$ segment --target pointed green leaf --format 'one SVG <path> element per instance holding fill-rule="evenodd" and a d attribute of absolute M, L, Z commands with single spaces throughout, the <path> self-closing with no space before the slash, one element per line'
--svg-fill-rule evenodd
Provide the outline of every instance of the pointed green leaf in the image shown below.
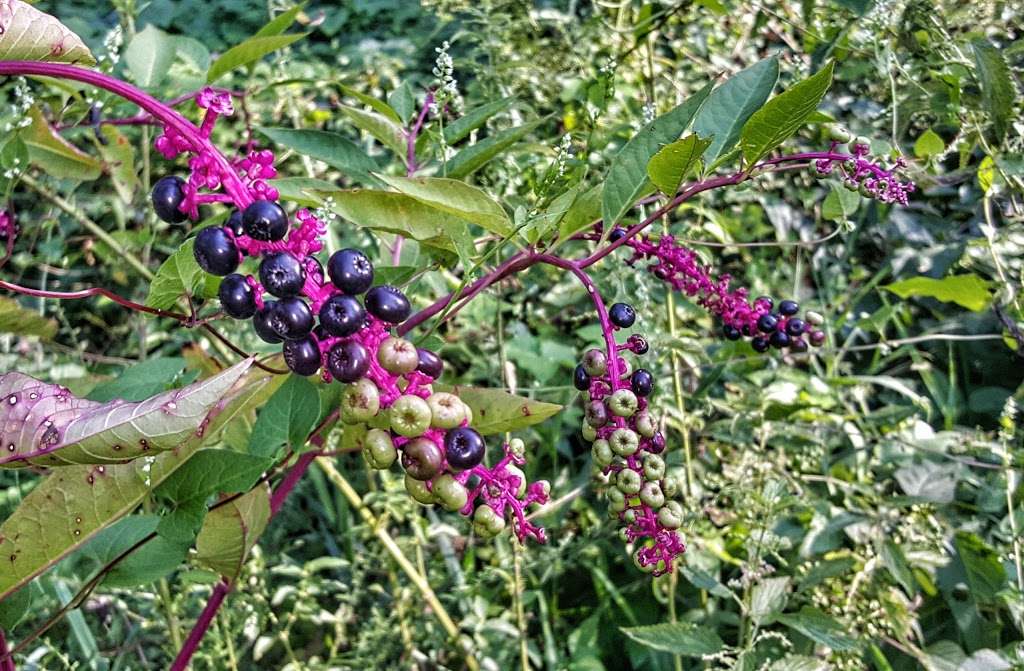
<path fill-rule="evenodd" d="M 822 205 L 822 218 L 834 221 L 846 221 L 856 212 L 860 204 L 861 198 L 859 192 L 850 190 L 832 181 L 829 193 Z"/>
<path fill-rule="evenodd" d="M 316 191 L 331 191 L 337 187 L 333 184 L 325 180 L 307 177 L 284 177 L 279 179 L 268 180 L 268 184 L 278 190 L 282 200 L 292 202 L 305 207 L 319 207 L 323 200 L 316 195 Z"/>
<path fill-rule="evenodd" d="M 265 25 L 252 36 L 254 37 L 267 37 L 280 35 L 291 26 L 308 3 L 304 1 L 281 13 Z"/>
<path fill-rule="evenodd" d="M 378 140 L 404 162 L 407 158 L 406 151 L 406 142 L 401 127 L 393 121 L 379 114 L 344 105 L 340 105 L 340 110 L 356 127 L 368 133 Z"/>
<path fill-rule="evenodd" d="M 51 339 L 57 331 L 57 323 L 53 320 L 42 316 L 38 311 L 24 308 L 14 299 L 6 297 L 0 297 L 0 333 L 6 333 L 29 336 L 38 336 L 45 340 Z"/>
<path fill-rule="evenodd" d="M 388 104 L 369 95 L 347 86 L 342 85 L 338 87 L 344 94 L 355 98 L 375 111 L 379 114 L 398 124 L 402 124 L 404 119 Z"/>
<path fill-rule="evenodd" d="M 104 169 L 111 177 L 113 184 L 118 195 L 125 204 L 131 203 L 136 192 L 140 187 L 140 182 L 135 169 L 135 150 L 129 139 L 113 125 L 103 125 L 99 130 L 106 142 L 99 144 L 98 148 L 104 163 Z"/>
<path fill-rule="evenodd" d="M 296 33 L 298 34 L 275 35 L 250 38 L 226 51 L 211 65 L 207 77 L 207 82 L 211 83 L 234 69 L 252 64 L 267 55 L 285 47 L 307 36 L 309 33 Z"/>
<path fill-rule="evenodd" d="M 491 232 L 508 237 L 512 232 L 512 223 L 508 215 L 498 202 L 481 189 L 452 179 L 440 178 L 412 178 L 378 175 L 380 179 L 397 190 L 433 208 L 479 225 Z"/>
<path fill-rule="evenodd" d="M 467 230 L 467 222 L 421 202 L 405 194 L 364 189 L 317 192 L 327 203 L 328 209 L 350 222 L 365 228 L 404 236 L 421 242 L 443 238 L 454 239 L 458 232 Z M 454 244 L 450 243 L 447 247 L 454 252 Z"/>
<path fill-rule="evenodd" d="M 827 65 L 814 75 L 795 84 L 779 95 L 773 98 L 753 114 L 742 128 L 740 136 L 740 146 L 747 164 L 751 166 L 768 154 L 797 131 L 815 111 L 831 84 L 834 65 L 834 61 L 830 61 Z"/>
<path fill-rule="evenodd" d="M 778 58 L 773 56 L 758 62 L 731 77 L 711 93 L 694 121 L 694 130 L 699 136 L 711 138 L 711 143 L 703 157 L 710 164 L 734 147 L 740 136 L 741 130 L 752 114 L 762 107 L 770 95 L 778 79 L 779 71 Z"/>
<path fill-rule="evenodd" d="M 83 181 L 89 181 L 97 179 L 103 171 L 100 161 L 78 149 L 56 134 L 37 107 L 33 107 L 28 112 L 33 123 L 20 131 L 20 137 L 27 147 L 31 162 L 53 177 Z"/>
<path fill-rule="evenodd" d="M 992 283 L 974 274 L 961 274 L 938 279 L 921 276 L 893 283 L 882 287 L 902 298 L 915 297 L 930 297 L 945 302 L 952 302 L 975 312 L 981 312 L 990 303 Z"/>
<path fill-rule="evenodd" d="M 394 110 L 399 117 L 398 122 L 404 124 L 410 124 L 416 112 L 415 105 L 415 98 L 411 87 L 407 81 L 403 81 L 388 97 L 388 103 Z"/>
<path fill-rule="evenodd" d="M 764 579 L 754 585 L 752 592 L 750 614 L 754 622 L 759 625 L 772 621 L 783 609 L 788 599 L 788 595 L 791 579 L 787 577 L 775 577 Z"/>
<path fill-rule="evenodd" d="M 117 399 L 129 401 L 142 401 L 171 388 L 178 381 L 186 362 L 184 358 L 176 357 L 153 357 L 125 369 L 114 379 L 97 384 L 87 395 L 88 400 L 103 403 Z M 181 384 L 186 384 L 192 380 L 182 380 Z"/>
<path fill-rule="evenodd" d="M 971 42 L 978 76 L 982 90 L 984 104 L 992 120 L 996 136 L 1000 141 L 1005 136 L 1013 117 L 1013 108 L 1017 93 L 1010 69 L 1002 53 L 986 39 L 979 37 Z"/>
<path fill-rule="evenodd" d="M 590 227 L 601 215 L 601 209 L 603 185 L 599 184 L 580 194 L 566 213 L 562 219 L 559 228 L 559 236 L 561 240 L 567 240 L 577 233 Z"/>
<path fill-rule="evenodd" d="M 689 126 L 712 90 L 713 82 L 709 84 L 682 103 L 664 115 L 653 120 L 637 133 L 616 155 L 604 183 L 602 198 L 602 216 L 606 230 L 610 230 L 635 203 L 641 197 L 653 189 L 647 173 L 647 166 L 652 157 L 664 146 L 677 140 Z"/>
<path fill-rule="evenodd" d="M 231 580 L 237 578 L 249 553 L 268 524 L 271 515 L 269 486 L 261 485 L 246 494 L 212 510 L 208 514 L 196 542 L 196 561 Z"/>
<path fill-rule="evenodd" d="M 160 267 L 151 283 L 145 304 L 150 307 L 161 309 L 168 309 L 174 306 L 179 298 L 186 295 L 193 296 L 198 295 L 203 287 L 207 276 L 195 260 L 193 250 L 194 238 L 190 238 L 183 243 Z"/>
<path fill-rule="evenodd" d="M 323 162 L 339 170 L 365 177 L 378 168 L 376 162 L 368 156 L 354 143 L 341 135 L 327 131 L 283 128 L 257 127 L 258 131 L 275 143 L 293 149 L 298 153 Z"/>
<path fill-rule="evenodd" d="M 38 10 L 22 0 L 8 0 L 4 3 L 2 15 L 3 30 L 0 34 L 0 60 L 6 61 L 15 60 L 45 61 L 91 65 L 95 64 L 95 59 L 81 39 L 55 18 Z"/>
<path fill-rule="evenodd" d="M 124 59 L 133 80 L 142 88 L 153 88 L 159 86 L 165 79 L 175 58 L 177 50 L 177 38 L 161 30 L 152 24 L 148 24 L 141 31 L 137 32 L 125 48 Z"/>
<path fill-rule="evenodd" d="M 434 384 L 435 389 L 456 394 L 471 408 L 473 415 L 472 427 L 483 435 L 492 435 L 521 429 L 542 422 L 562 410 L 561 405 L 537 401 L 511 394 L 502 390 L 478 387 L 440 385 Z"/>
<path fill-rule="evenodd" d="M 945 149 L 945 144 L 939 135 L 929 128 L 917 138 L 914 144 L 914 153 L 917 158 L 928 158 L 942 154 Z"/>
<path fill-rule="evenodd" d="M 647 168 L 648 175 L 651 181 L 663 194 L 671 196 L 675 194 L 683 180 L 699 163 L 706 150 L 714 138 L 701 139 L 695 134 L 691 134 L 684 138 L 664 146 L 649 162 Z"/>
<path fill-rule="evenodd" d="M 249 448 L 250 453 L 259 457 L 273 457 L 287 444 L 296 452 L 301 451 L 307 440 L 309 434 L 320 414 L 320 400 L 315 386 L 304 377 L 292 374 L 287 380 L 275 393 L 260 411 L 251 436 Z"/>
<path fill-rule="evenodd" d="M 686 622 L 676 622 L 634 627 L 624 627 L 620 630 L 631 639 L 649 648 L 679 655 L 697 657 L 719 653 L 725 646 L 724 642 L 712 629 Z"/>
<path fill-rule="evenodd" d="M 858 645 L 857 641 L 846 634 L 846 628 L 832 617 L 814 608 L 804 607 L 799 612 L 777 615 L 776 620 L 808 637 L 817 643 L 838 651 L 855 649 Z"/>
<path fill-rule="evenodd" d="M 452 122 L 445 127 L 443 132 L 446 144 L 453 145 L 466 137 L 474 130 L 482 126 L 494 115 L 510 106 L 515 101 L 515 97 L 505 97 L 480 106 L 470 110 L 461 117 Z"/>
<path fill-rule="evenodd" d="M 501 131 L 462 149 L 453 156 L 446 164 L 446 176 L 455 179 L 461 179 L 471 174 L 518 142 L 540 124 L 539 120 Z"/>

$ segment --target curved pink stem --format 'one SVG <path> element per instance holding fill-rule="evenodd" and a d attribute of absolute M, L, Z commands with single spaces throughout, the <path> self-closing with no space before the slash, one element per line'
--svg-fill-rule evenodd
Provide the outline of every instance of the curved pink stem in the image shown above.
<path fill-rule="evenodd" d="M 215 616 L 231 588 L 230 583 L 225 579 L 216 585 L 209 599 L 174 661 L 170 667 L 170 671 L 186 671 L 191 659 L 212 623 Z"/>

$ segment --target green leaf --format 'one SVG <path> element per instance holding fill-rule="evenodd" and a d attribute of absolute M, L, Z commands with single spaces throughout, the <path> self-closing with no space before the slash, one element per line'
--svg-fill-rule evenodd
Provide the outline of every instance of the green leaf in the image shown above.
<path fill-rule="evenodd" d="M 756 624 L 763 624 L 771 621 L 779 613 L 783 610 L 788 599 L 788 595 L 791 579 L 787 577 L 775 577 L 773 578 L 766 578 L 754 585 L 752 592 L 751 605 L 751 617 Z"/>
<path fill-rule="evenodd" d="M 928 158 L 942 154 L 945 150 L 945 144 L 939 135 L 929 128 L 923 133 L 919 137 L 914 144 L 914 153 L 917 158 Z"/>
<path fill-rule="evenodd" d="M 994 605 L 999 601 L 998 595 L 1007 585 L 1007 574 L 998 554 L 977 535 L 964 531 L 958 531 L 954 536 L 954 545 L 963 565 L 972 597 L 980 604 Z"/>
<path fill-rule="evenodd" d="M 615 156 L 605 180 L 602 197 L 602 217 L 607 231 L 634 205 L 636 200 L 653 189 L 648 179 L 647 166 L 652 157 L 665 145 L 676 141 L 688 127 L 712 90 L 713 82 L 709 84 L 686 101 L 664 115 L 653 120 L 637 133 Z"/>
<path fill-rule="evenodd" d="M 403 131 L 399 125 L 386 117 L 379 114 L 340 104 L 339 109 L 356 127 L 368 133 L 378 140 L 404 162 L 407 157 L 407 147 Z"/>
<path fill-rule="evenodd" d="M 455 179 L 461 179 L 471 174 L 518 142 L 540 124 L 539 120 L 501 131 L 462 149 L 449 160 L 446 165 L 446 176 Z"/>
<path fill-rule="evenodd" d="M 385 117 L 398 124 L 403 124 L 403 119 L 391 106 L 384 102 L 350 87 L 343 85 L 339 87 L 344 94 L 355 98 L 375 111 Z"/>
<path fill-rule="evenodd" d="M 601 215 L 603 185 L 599 184 L 580 194 L 561 220 L 559 228 L 559 237 L 563 240 L 567 240 L 577 233 L 590 227 Z"/>
<path fill-rule="evenodd" d="M 996 136 L 1001 142 L 1008 130 L 1013 117 L 1013 108 L 1017 93 L 1012 77 L 1011 71 L 1002 53 L 985 38 L 979 37 L 972 41 L 972 48 L 985 106 L 992 120 Z"/>
<path fill-rule="evenodd" d="M 762 107 L 774 88 L 779 76 L 778 58 L 773 56 L 758 62 L 734 75 L 714 90 L 694 120 L 694 130 L 699 136 L 711 138 L 711 142 L 704 155 L 704 160 L 710 164 L 734 147 L 740 136 L 741 130 L 752 114 Z"/>
<path fill-rule="evenodd" d="M 499 112 L 509 107 L 515 101 L 515 97 L 505 97 L 469 110 L 468 112 L 445 127 L 443 131 L 444 139 L 447 144 L 452 145 L 466 137 L 474 130 L 482 126 L 486 121 Z"/>
<path fill-rule="evenodd" d="M 972 311 L 980 312 L 990 303 L 992 283 L 974 274 L 961 274 L 938 279 L 921 276 L 886 285 L 882 287 L 902 298 L 915 297 L 930 297 L 945 302 L 952 302 Z"/>
<path fill-rule="evenodd" d="M 141 401 L 166 390 L 174 383 L 185 366 L 185 359 L 177 357 L 155 357 L 125 369 L 116 379 L 99 384 L 90 391 L 87 397 L 90 401 L 105 402 L 117 399 L 132 401 Z"/>
<path fill-rule="evenodd" d="M 0 601 L 91 538 L 97 533 L 133 510 L 148 496 L 151 490 L 189 459 L 202 444 L 217 436 L 232 418 L 264 400 L 264 390 L 274 384 L 273 378 L 263 373 L 254 373 L 239 381 L 221 400 L 200 424 L 201 430 L 193 432 L 173 449 L 152 458 L 105 466 L 71 466 L 59 469 L 39 483 L 0 527 L 0 556 L 5 558 L 4 571 L 0 572 Z M 40 528 L 48 529 L 45 534 L 38 533 Z"/>
<path fill-rule="evenodd" d="M 160 85 L 166 77 L 175 58 L 177 50 L 177 38 L 161 30 L 152 24 L 148 24 L 132 38 L 125 49 L 124 57 L 128 70 L 136 84 L 143 88 L 151 89 Z"/>
<path fill-rule="evenodd" d="M 114 187 L 122 201 L 127 204 L 132 202 L 136 192 L 140 187 L 140 182 L 135 169 L 135 151 L 131 142 L 114 125 L 102 125 L 99 132 L 107 142 L 98 144 L 98 149 L 103 159 L 105 171 L 111 176 Z"/>
<path fill-rule="evenodd" d="M 25 336 L 37 336 L 44 340 L 51 340 L 57 330 L 57 323 L 53 320 L 45 317 L 37 311 L 24 308 L 14 299 L 0 296 L 0 333 L 7 333 Z"/>
<path fill-rule="evenodd" d="M 849 190 L 833 181 L 830 185 L 830 191 L 822 205 L 822 217 L 827 220 L 838 221 L 845 221 L 856 212 L 860 204 L 861 197 L 858 192 Z"/>
<path fill-rule="evenodd" d="M 33 600 L 33 589 L 34 585 L 30 583 L 13 594 L 0 601 L 0 627 L 8 632 L 14 629 L 23 619 L 28 613 Z"/>
<path fill-rule="evenodd" d="M 30 465 L 55 466 L 120 463 L 143 456 L 151 456 L 177 447 L 195 433 L 208 415 L 251 365 L 251 360 L 247 360 L 220 374 L 180 389 L 171 390 L 142 402 L 127 403 L 117 400 L 104 404 L 74 397 L 63 387 L 46 383 L 14 371 L 0 376 L 0 396 L 5 400 L 0 407 L 0 426 L 14 425 L 24 427 L 17 434 L 7 434 L 5 449 L 0 452 L 0 467 L 19 468 Z"/>
<path fill-rule="evenodd" d="M 768 671 L 829 671 L 830 665 L 824 660 L 811 657 L 795 655 L 787 655 L 787 656 L 774 662 L 768 667 Z"/>
<path fill-rule="evenodd" d="M 178 543 L 159 538 L 153 538 L 141 545 L 117 563 L 103 578 L 103 584 L 109 587 L 132 587 L 154 582 L 165 576 L 182 564 L 193 539 L 189 538 L 187 543 Z M 91 564 L 90 570 L 95 573 L 133 547 L 156 530 L 159 519 L 156 515 L 133 515 L 124 518 L 97 534 L 77 555 Z"/>
<path fill-rule="evenodd" d="M 150 307 L 161 309 L 168 309 L 174 306 L 178 299 L 185 295 L 194 296 L 200 293 L 207 276 L 195 260 L 193 250 L 194 238 L 190 238 L 183 243 L 160 267 L 151 283 L 145 304 Z"/>
<path fill-rule="evenodd" d="M 483 435 L 492 435 L 510 431 L 514 431 L 540 423 L 562 410 L 563 406 L 534 400 L 514 395 L 501 390 L 480 387 L 454 386 L 435 384 L 434 389 L 456 394 L 471 408 L 473 415 L 473 428 Z"/>
<path fill-rule="evenodd" d="M 354 143 L 341 135 L 327 131 L 283 128 L 257 127 L 257 130 L 274 143 L 293 149 L 298 153 L 323 162 L 341 171 L 355 174 L 367 178 L 370 172 L 377 169 L 377 163 L 368 156 Z"/>
<path fill-rule="evenodd" d="M 436 209 L 476 224 L 493 233 L 506 237 L 512 234 L 512 223 L 508 215 L 500 205 L 481 189 L 452 179 L 440 178 L 412 178 L 378 175 L 380 179 L 400 192 Z"/>
<path fill-rule="evenodd" d="M 207 77 L 207 82 L 211 83 L 234 69 L 252 64 L 268 54 L 285 47 L 307 36 L 308 32 L 284 35 L 274 35 L 250 38 L 226 51 L 211 65 Z"/>
<path fill-rule="evenodd" d="M 271 457 L 277 454 L 283 446 L 288 445 L 295 451 L 301 451 L 320 413 L 320 405 L 319 396 L 314 385 L 304 377 L 293 374 L 275 393 L 260 411 L 250 439 L 249 450 L 251 454 L 261 457 Z"/>
<path fill-rule="evenodd" d="M 37 107 L 33 107 L 28 112 L 33 123 L 20 131 L 19 136 L 27 147 L 30 161 L 53 177 L 81 181 L 89 181 L 97 179 L 103 171 L 100 161 L 78 149 L 56 134 Z"/>
<path fill-rule="evenodd" d="M 679 655 L 698 657 L 718 653 L 725 647 L 724 642 L 712 629 L 687 622 L 678 622 L 674 623 L 664 623 L 647 626 L 629 627 L 619 628 L 631 639 L 651 649 Z"/>
<path fill-rule="evenodd" d="M 270 21 L 252 36 L 257 38 L 264 37 L 276 36 L 281 34 L 293 24 L 298 16 L 306 6 L 307 2 L 300 2 L 293 7 L 283 12 Z"/>
<path fill-rule="evenodd" d="M 10 0 L 4 3 L 3 20 L 3 30 L 0 34 L 0 61 L 21 60 L 72 63 L 89 66 L 96 62 L 89 50 L 80 38 L 55 18 L 38 10 L 22 0 Z"/>
<path fill-rule="evenodd" d="M 846 628 L 833 618 L 819 610 L 809 607 L 804 607 L 799 612 L 776 615 L 776 620 L 808 637 L 815 642 L 837 651 L 850 650 L 858 648 L 858 641 L 846 635 Z"/>
<path fill-rule="evenodd" d="M 403 81 L 388 97 L 388 103 L 393 110 L 397 113 L 399 123 L 408 124 L 411 122 L 416 111 L 415 106 L 415 98 L 411 87 L 407 81 Z"/>
<path fill-rule="evenodd" d="M 674 195 L 685 177 L 700 161 L 702 156 L 711 143 L 713 138 L 701 139 L 695 134 L 690 134 L 684 138 L 666 145 L 653 156 L 647 166 L 647 172 L 651 181 L 664 194 L 670 196 Z"/>
<path fill-rule="evenodd" d="M 237 578 L 250 551 L 269 522 L 271 514 L 269 487 L 263 485 L 209 512 L 196 541 L 196 562 L 215 571 L 230 580 Z"/>
<path fill-rule="evenodd" d="M 329 198 L 328 205 L 330 210 L 348 221 L 365 228 L 404 236 L 419 241 L 430 241 L 454 251 L 453 238 L 461 231 L 466 231 L 468 224 L 463 220 L 449 215 L 409 196 L 399 193 L 362 189 L 317 192 L 325 199 Z M 446 246 L 441 239 L 449 240 Z"/>
<path fill-rule="evenodd" d="M 742 128 L 740 136 L 740 146 L 748 166 L 752 166 L 796 132 L 815 111 L 831 84 L 834 66 L 834 61 L 830 61 L 827 65 L 814 75 L 795 84 L 779 95 L 773 98 L 753 114 Z"/>
<path fill-rule="evenodd" d="M 278 190 L 282 200 L 292 202 L 305 207 L 318 207 L 322 204 L 322 200 L 315 192 L 320 191 L 330 191 L 335 189 L 336 185 L 325 180 L 307 177 L 284 177 L 279 179 L 268 180 L 268 184 Z"/>
<path fill-rule="evenodd" d="M 881 556 L 884 564 L 889 572 L 904 590 L 908 596 L 913 597 L 917 592 L 917 584 L 903 552 L 899 545 L 890 540 L 886 540 L 882 547 Z"/>

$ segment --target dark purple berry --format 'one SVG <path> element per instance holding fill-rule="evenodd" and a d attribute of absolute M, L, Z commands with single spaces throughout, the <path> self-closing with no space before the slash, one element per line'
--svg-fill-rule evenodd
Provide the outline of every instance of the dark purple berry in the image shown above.
<path fill-rule="evenodd" d="M 311 333 L 314 323 L 313 315 L 308 305 L 303 299 L 296 297 L 290 297 L 276 301 L 269 301 L 265 304 L 264 309 L 257 312 L 254 318 L 254 325 L 257 320 L 267 329 L 279 338 L 286 340 L 294 340 L 301 339 Z M 262 336 L 257 324 L 257 333 Z M 269 343 L 273 341 L 264 337 Z M 264 310 L 270 310 L 264 314 Z"/>
<path fill-rule="evenodd" d="M 743 324 L 740 329 L 742 336 L 746 337 L 750 337 L 754 334 L 749 324 Z"/>
<path fill-rule="evenodd" d="M 364 309 L 356 297 L 338 294 L 331 297 L 323 303 L 319 313 L 320 323 L 328 334 L 339 337 L 347 337 L 353 335 L 363 327 L 366 316 Z"/>
<path fill-rule="evenodd" d="M 650 453 L 659 454 L 665 450 L 666 443 L 664 435 L 661 432 L 657 432 L 651 439 L 650 443 L 647 449 Z"/>
<path fill-rule="evenodd" d="M 251 317 L 255 314 L 257 307 L 253 287 L 248 283 L 247 278 L 239 274 L 229 274 L 222 280 L 218 291 L 218 295 L 223 309 L 226 314 L 236 319 L 246 319 Z"/>
<path fill-rule="evenodd" d="M 735 341 L 741 339 L 741 331 L 734 326 L 727 324 L 723 325 L 723 334 L 728 340 Z"/>
<path fill-rule="evenodd" d="M 817 330 L 811 332 L 809 337 L 810 343 L 813 347 L 819 347 L 825 343 L 826 335 L 823 331 Z"/>
<path fill-rule="evenodd" d="M 398 289 L 389 285 L 375 286 L 367 292 L 365 299 L 366 309 L 370 314 L 387 323 L 394 324 L 400 323 L 408 317 L 411 311 L 411 306 L 407 297 Z"/>
<path fill-rule="evenodd" d="M 644 369 L 637 369 L 632 374 L 630 378 L 631 389 L 638 397 L 645 397 L 651 394 L 654 384 L 654 379 L 651 373 Z"/>
<path fill-rule="evenodd" d="M 344 293 L 351 295 L 358 295 L 368 290 L 372 284 L 374 276 L 373 266 L 369 259 L 360 250 L 349 248 L 337 251 L 329 258 L 327 270 L 333 284 Z"/>
<path fill-rule="evenodd" d="M 300 340 L 290 340 L 285 342 L 282 349 L 284 361 L 289 369 L 298 375 L 307 376 L 313 375 L 318 372 L 321 364 L 321 356 L 317 341 L 314 336 L 310 335 Z"/>
<path fill-rule="evenodd" d="M 614 303 L 609 310 L 609 318 L 614 325 L 621 328 L 627 328 L 633 325 L 636 318 L 636 314 L 633 307 L 624 303 Z"/>
<path fill-rule="evenodd" d="M 807 323 L 798 318 L 792 318 L 787 321 L 786 328 L 786 333 L 791 336 L 794 337 L 802 335 L 807 329 Z"/>
<path fill-rule="evenodd" d="M 638 355 L 643 355 L 649 351 L 649 345 L 647 340 L 641 334 L 633 334 L 628 338 L 627 342 L 634 353 Z"/>
<path fill-rule="evenodd" d="M 667 267 L 660 265 L 655 265 L 651 271 L 655 276 L 657 278 L 661 280 L 666 280 L 670 277 L 671 273 Z"/>
<path fill-rule="evenodd" d="M 155 212 L 160 219 L 168 223 L 182 223 L 188 218 L 187 214 L 179 209 L 185 198 L 183 188 L 185 181 L 177 176 L 165 176 L 156 182 L 151 192 L 151 201 Z"/>
<path fill-rule="evenodd" d="M 245 233 L 242 220 L 242 213 L 238 209 L 232 211 L 225 224 L 225 227 L 231 231 L 236 237 L 244 235 Z"/>
<path fill-rule="evenodd" d="M 287 214 L 277 203 L 266 200 L 256 200 L 245 209 L 242 216 L 242 223 L 245 234 L 253 239 L 261 241 L 278 241 L 284 238 L 287 233 L 289 226 Z"/>
<path fill-rule="evenodd" d="M 770 344 L 767 338 L 763 336 L 755 336 L 751 341 L 751 345 L 755 351 L 761 353 L 766 352 L 770 348 Z"/>
<path fill-rule="evenodd" d="M 259 266 L 259 274 L 260 282 L 267 291 L 276 297 L 283 298 L 297 295 L 301 290 L 305 281 L 306 273 L 302 263 L 293 255 L 288 252 L 273 252 L 264 257 Z"/>
<path fill-rule="evenodd" d="M 276 301 L 267 301 L 262 308 L 257 310 L 252 320 L 254 329 L 258 336 L 263 340 L 268 343 L 274 344 L 282 342 L 283 338 L 279 335 L 272 324 L 274 317 L 274 309 L 276 305 Z"/>
<path fill-rule="evenodd" d="M 757 324 L 759 331 L 766 333 L 771 333 L 775 331 L 778 325 L 778 318 L 772 314 L 764 314 L 759 317 Z"/>
<path fill-rule="evenodd" d="M 486 447 L 484 440 L 478 432 L 468 427 L 457 427 L 446 432 L 444 439 L 444 444 L 447 462 L 453 468 L 457 470 L 467 470 L 481 463 L 485 455 Z"/>
<path fill-rule="evenodd" d="M 574 371 L 573 382 L 574 386 L 577 390 L 584 391 L 589 389 L 591 381 L 591 377 L 584 368 L 582 364 L 576 366 Z"/>
<path fill-rule="evenodd" d="M 370 364 L 370 354 L 362 344 L 354 340 L 339 342 L 327 353 L 327 368 L 333 377 L 343 383 L 351 383 L 361 378 L 368 371 Z"/>
<path fill-rule="evenodd" d="M 778 349 L 781 349 L 789 346 L 791 339 L 789 335 L 783 331 L 776 331 L 770 335 L 770 345 Z"/>
<path fill-rule="evenodd" d="M 609 240 L 614 243 L 626 236 L 626 230 L 621 227 L 614 227 L 609 236 Z"/>
<path fill-rule="evenodd" d="M 763 305 L 766 310 L 771 310 L 774 306 L 774 301 L 771 297 L 767 296 L 761 296 L 756 298 L 754 302 L 755 306 L 759 304 Z"/>
<path fill-rule="evenodd" d="M 779 305 L 778 310 L 781 315 L 790 316 L 797 314 L 799 311 L 799 304 L 795 301 L 786 299 L 780 302 Z"/>
<path fill-rule="evenodd" d="M 416 370 L 429 377 L 435 380 L 439 379 L 443 371 L 444 364 L 441 358 L 435 353 L 426 349 L 418 348 L 417 351 L 419 361 Z"/>
<path fill-rule="evenodd" d="M 434 441 L 425 437 L 419 437 L 405 444 L 402 449 L 401 463 L 407 474 L 416 480 L 425 481 L 429 480 L 441 471 L 443 456 L 440 449 Z"/>
<path fill-rule="evenodd" d="M 199 266 L 205 271 L 213 275 L 224 276 L 234 272 L 239 264 L 239 252 L 229 233 L 220 227 L 208 227 L 200 231 L 197 235 L 194 242 L 194 256 Z"/>
<path fill-rule="evenodd" d="M 790 349 L 792 352 L 799 353 L 805 352 L 808 350 L 808 346 L 807 342 L 804 338 L 800 337 L 796 337 L 791 340 L 790 345 Z"/>

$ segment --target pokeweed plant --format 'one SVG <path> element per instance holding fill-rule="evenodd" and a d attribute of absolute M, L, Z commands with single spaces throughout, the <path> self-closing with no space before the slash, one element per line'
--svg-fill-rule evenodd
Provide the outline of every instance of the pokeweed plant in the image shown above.
<path fill-rule="evenodd" d="M 381 171 L 373 162 L 349 156 L 344 168 L 369 188 L 343 189 L 318 179 L 278 180 L 276 154 L 247 133 L 236 156 L 224 154 L 218 122 L 236 114 L 236 93 L 210 85 L 166 103 L 101 70 L 84 67 L 92 59 L 78 39 L 56 21 L 15 0 L 12 16 L 31 24 L 32 39 L 10 45 L 0 75 L 88 85 L 140 107 L 138 118 L 106 118 L 96 104 L 87 113 L 103 148 L 102 126 L 132 121 L 160 128 L 152 147 L 168 162 L 185 159 L 188 172 L 161 177 L 151 189 L 152 210 L 160 220 L 174 226 L 194 225 L 195 234 L 152 278 L 149 301 L 138 304 L 103 286 L 62 293 L 0 280 L 7 292 L 53 300 L 105 298 L 121 306 L 202 330 L 241 362 L 185 386 L 135 401 L 79 399 L 67 389 L 12 372 L 0 377 L 0 468 L 53 468 L 0 528 L 0 599 L 13 598 L 44 570 L 155 500 L 167 504 L 167 513 L 123 540 L 97 579 L 148 545 L 163 543 L 174 568 L 194 545 L 196 559 L 223 577 L 171 668 L 185 669 L 265 526 L 312 463 L 323 464 L 328 436 L 335 435 L 376 469 L 401 467 L 410 497 L 471 518 L 474 534 L 487 539 L 510 527 L 519 541 L 547 539 L 529 512 L 549 501 L 549 482 L 528 482 L 522 468 L 530 452 L 521 439 L 509 438 L 489 452 L 485 438 L 534 425 L 560 409 L 493 390 L 441 386 L 444 363 L 435 351 L 412 340 L 414 329 L 452 317 L 490 287 L 539 264 L 559 269 L 576 278 L 592 301 L 604 346 L 584 352 L 572 378 L 585 409 L 582 437 L 590 442 L 596 476 L 637 567 L 658 576 L 674 571 L 687 546 L 680 530 L 688 511 L 682 483 L 666 469 L 664 424 L 648 406 L 657 385 L 653 374 L 629 361 L 650 351 L 646 335 L 630 330 L 643 317 L 632 304 L 607 302 L 587 270 L 601 262 L 640 266 L 716 316 L 724 340 L 747 340 L 755 353 L 780 350 L 795 363 L 826 341 L 822 315 L 789 299 L 753 298 L 670 233 L 651 230 L 703 192 L 745 185 L 767 175 L 801 170 L 886 205 L 906 205 L 914 189 L 901 156 L 872 156 L 869 142 L 833 127 L 830 145 L 817 151 L 776 154 L 814 116 L 832 81 L 832 62 L 770 99 L 779 71 L 774 58 L 757 65 L 757 102 L 732 108 L 726 137 L 689 132 L 705 105 L 722 106 L 742 79 L 707 85 L 671 110 L 648 121 L 617 154 L 598 191 L 556 190 L 572 138 L 553 168 L 546 207 L 513 211 L 463 179 L 502 151 L 502 143 L 476 145 L 447 159 L 447 145 L 471 133 L 487 115 L 457 117 L 457 89 L 444 48 L 438 58 L 436 86 L 395 106 L 357 95 L 372 111 L 345 106 L 346 119 L 394 153 L 404 170 Z M 461 286 L 414 312 L 421 298 L 403 292 L 403 246 L 409 239 L 431 252 L 435 263 L 462 270 Z M 39 109 L 26 110 L 33 143 L 14 138 L 9 155 L 12 183 L 32 178 L 22 171 L 30 150 L 56 152 L 83 171 L 92 157 L 61 139 Z M 357 149 L 316 130 L 260 128 L 265 137 L 311 159 L 328 162 Z M 260 408 L 249 453 L 204 449 L 241 417 Z M 331 228 L 342 220 L 377 232 L 387 249 L 331 249 Z M 280 355 L 254 357 L 220 331 L 218 321 L 247 320 L 259 340 L 280 347 Z M 209 70 L 210 81 L 269 52 L 269 42 L 218 59 Z M 0 220 L 7 258 L 31 226 L 6 210 Z M 492 265 L 475 238 L 479 233 L 518 250 Z M 292 15 L 256 40 L 277 36 L 284 46 Z M 12 655 L 0 638 L 0 663 L 11 666 Z M 199 111 L 196 123 L 177 107 L 190 104 Z"/>

